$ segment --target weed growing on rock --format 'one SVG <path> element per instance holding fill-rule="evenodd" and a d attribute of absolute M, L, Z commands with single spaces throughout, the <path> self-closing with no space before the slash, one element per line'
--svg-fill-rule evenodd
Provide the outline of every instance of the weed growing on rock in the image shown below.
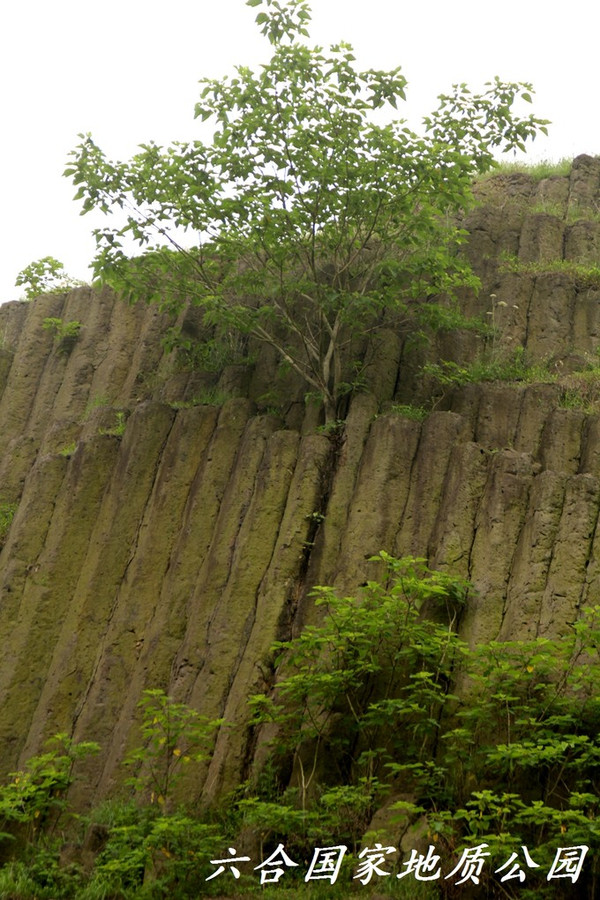
<path fill-rule="evenodd" d="M 82 323 L 76 320 L 65 322 L 60 318 L 52 317 L 44 318 L 43 324 L 43 328 L 50 331 L 54 334 L 55 345 L 58 351 L 65 354 L 71 351 L 83 327 Z"/>
<path fill-rule="evenodd" d="M 559 376 L 558 380 L 561 390 L 559 406 L 568 409 L 576 409 L 588 414 L 597 414 L 600 409 L 600 356 L 592 360 L 578 371 Z"/>
<path fill-rule="evenodd" d="M 18 503 L 0 502 L 0 548 L 4 545 L 15 514 L 18 507 Z"/>
<path fill-rule="evenodd" d="M 63 448 L 59 452 L 59 454 L 64 457 L 69 458 L 74 454 L 77 448 L 77 442 L 73 440 L 73 442 Z"/>
<path fill-rule="evenodd" d="M 188 400 L 176 401 L 171 404 L 172 408 L 177 409 L 183 409 L 192 408 L 198 406 L 214 406 L 218 407 L 224 405 L 233 395 L 229 392 L 221 389 L 215 386 L 207 388 L 198 392 L 194 397 Z"/>
<path fill-rule="evenodd" d="M 121 410 L 115 412 L 116 421 L 112 427 L 99 429 L 99 434 L 120 437 L 124 434 L 126 426 L 127 418 L 126 413 Z"/>
<path fill-rule="evenodd" d="M 391 404 L 386 410 L 387 413 L 400 416 L 411 420 L 420 422 L 427 418 L 431 411 L 425 407 L 408 404 Z"/>
<path fill-rule="evenodd" d="M 546 382 L 556 381 L 557 373 L 549 371 L 547 364 L 542 362 L 528 363 L 524 347 L 517 347 L 511 352 L 485 355 L 466 365 L 462 365 L 449 361 L 426 364 L 422 369 L 423 374 L 430 376 L 443 387 L 463 385 L 469 383 L 492 382 L 510 382 L 529 383 L 541 381 Z"/>
<path fill-rule="evenodd" d="M 83 419 L 85 421 L 93 411 L 93 410 L 110 405 L 110 398 L 105 394 L 98 394 L 88 400 L 85 409 Z"/>
<path fill-rule="evenodd" d="M 501 271 L 512 272 L 537 276 L 555 273 L 563 273 L 573 279 L 579 290 L 590 289 L 600 289 L 600 265 L 561 259 L 526 263 L 522 262 L 515 255 L 503 253 L 501 260 Z"/>

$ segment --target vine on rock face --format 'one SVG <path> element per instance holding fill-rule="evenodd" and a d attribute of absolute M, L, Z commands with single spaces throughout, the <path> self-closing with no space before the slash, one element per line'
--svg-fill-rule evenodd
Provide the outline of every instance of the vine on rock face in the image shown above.
<path fill-rule="evenodd" d="M 465 238 L 456 215 L 472 204 L 472 177 L 494 166 L 494 151 L 521 148 L 547 124 L 534 116 L 519 117 L 512 110 L 517 99 L 531 100 L 531 85 L 493 81 L 478 95 L 462 84 L 440 98 L 439 108 L 424 120 L 424 135 L 413 132 L 400 117 L 375 125 L 373 112 L 404 102 L 406 80 L 399 69 L 358 71 L 351 45 L 341 42 L 326 51 L 304 44 L 311 12 L 305 0 L 248 0 L 249 7 L 263 6 L 255 21 L 274 49 L 270 60 L 256 71 L 240 64 L 232 77 L 203 80 L 195 117 L 213 124 L 213 142 L 194 141 L 161 147 L 149 142 L 129 162 L 111 161 L 88 134 L 72 153 L 65 174 L 72 178 L 85 212 L 97 209 L 122 216 L 120 225 L 95 230 L 98 251 L 94 264 L 95 274 L 134 300 L 155 301 L 170 311 L 178 311 L 189 301 L 203 307 L 205 324 L 217 337 L 239 332 L 271 345 L 284 362 L 323 400 L 326 422 L 335 421 L 345 373 L 345 353 L 356 333 L 365 334 L 386 323 L 409 324 L 416 304 L 478 281 L 456 250 Z M 132 239 L 142 249 L 141 255 L 127 256 L 124 241 Z"/>

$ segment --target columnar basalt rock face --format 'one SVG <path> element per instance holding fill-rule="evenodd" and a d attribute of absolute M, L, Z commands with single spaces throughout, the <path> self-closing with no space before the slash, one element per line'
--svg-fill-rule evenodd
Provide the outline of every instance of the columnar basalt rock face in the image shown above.
<path fill-rule="evenodd" d="M 177 370 L 160 341 L 170 322 L 153 307 L 129 307 L 109 293 L 82 289 L 0 307 L 0 501 L 19 504 L 0 556 L 0 697 L 0 765 L 9 771 L 37 750 L 57 730 L 100 743 L 103 751 L 91 761 L 81 805 L 108 794 L 123 775 L 120 762 L 135 738 L 136 706 L 145 687 L 160 687 L 212 717 L 222 716 L 231 724 L 220 732 L 202 782 L 187 787 L 212 801 L 247 773 L 254 751 L 249 739 L 247 695 L 265 688 L 271 642 L 291 635 L 317 615 L 309 596 L 312 585 L 330 583 L 350 592 L 376 572 L 367 558 L 379 550 L 427 557 L 433 566 L 468 577 L 477 588 L 461 625 L 468 641 L 560 635 L 584 603 L 600 602 L 600 542 L 596 530 L 600 499 L 600 419 L 584 409 L 562 408 L 560 383 L 467 384 L 438 398 L 436 410 L 421 422 L 404 416 L 397 405 L 421 399 L 430 386 L 418 373 L 416 359 L 454 358 L 464 364 L 483 344 L 473 332 L 440 335 L 427 351 L 417 351 L 391 328 L 366 350 L 367 391 L 351 399 L 344 433 L 319 433 L 316 408 L 302 404 L 303 387 L 287 377 L 285 402 L 275 411 L 261 399 L 276 377 L 273 360 L 266 354 L 254 369 L 229 369 L 219 378 Z M 592 266 L 600 264 L 600 159 L 579 157 L 570 176 L 537 182 L 527 175 L 502 176 L 481 186 L 482 205 L 468 217 L 468 253 L 483 282 L 481 292 L 462 298 L 467 313 L 494 316 L 498 353 L 520 346 L 561 374 L 576 359 L 592 358 L 600 345 L 600 289 L 577 273 L 548 267 L 556 259 Z M 81 323 L 80 336 L 64 353 L 42 324 L 48 316 Z M 230 398 L 218 407 L 200 403 L 206 385 L 229 391 Z M 511 253 L 522 268 L 502 266 L 502 254 Z"/>

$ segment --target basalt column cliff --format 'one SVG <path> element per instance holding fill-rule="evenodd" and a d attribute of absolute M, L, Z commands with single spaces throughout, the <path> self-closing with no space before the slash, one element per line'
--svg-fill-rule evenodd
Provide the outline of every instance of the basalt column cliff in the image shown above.
<path fill-rule="evenodd" d="M 378 551 L 427 557 L 431 566 L 467 577 L 477 589 L 462 620 L 461 635 L 471 643 L 494 638 L 559 637 L 581 605 L 600 601 L 600 416 L 600 158 L 576 158 L 570 175 L 536 180 L 528 174 L 501 175 L 480 185 L 478 207 L 469 215 L 467 252 L 483 283 L 480 293 L 462 297 L 463 311 L 493 324 L 493 338 L 471 328 L 441 329 L 423 346 L 390 328 L 365 347 L 366 385 L 350 399 L 345 427 L 334 435 L 318 428 L 318 411 L 304 403 L 302 385 L 283 375 L 278 399 L 264 399 L 277 379 L 276 360 L 261 350 L 252 365 L 230 367 L 217 376 L 191 369 L 163 351 L 161 340 L 170 322 L 153 307 L 130 307 L 110 293 L 83 288 L 0 307 L 0 502 L 11 515 L 0 556 L 0 761 L 3 771 L 15 770 L 57 731 L 100 743 L 102 750 L 90 763 L 83 804 L 108 795 L 122 777 L 121 761 L 132 744 L 142 690 L 159 687 L 207 715 L 226 719 L 196 792 L 212 801 L 247 775 L 252 759 L 247 695 L 265 689 L 265 663 L 272 640 L 287 638 L 315 615 L 307 593 L 319 583 L 354 591 L 369 575 L 368 557 Z M 539 367 L 538 379 L 493 380 L 455 377 L 452 384 L 423 373 L 425 363 L 454 362 L 454 375 L 479 359 L 514 361 L 524 356 Z M 42 325 L 49 317 L 82 324 L 76 337 L 62 340 Z M 426 416 L 409 414 L 433 399 Z M 194 310 L 189 311 L 185 327 L 194 328 Z"/>

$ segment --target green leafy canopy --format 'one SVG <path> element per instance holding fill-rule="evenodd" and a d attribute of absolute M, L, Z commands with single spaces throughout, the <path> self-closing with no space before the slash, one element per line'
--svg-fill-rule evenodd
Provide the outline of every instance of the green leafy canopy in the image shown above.
<path fill-rule="evenodd" d="M 271 59 L 255 71 L 239 65 L 231 77 L 202 80 L 195 116 L 214 125 L 212 140 L 175 143 L 164 148 L 149 142 L 129 162 L 112 162 L 88 134 L 71 154 L 66 174 L 73 179 L 85 212 L 95 209 L 118 214 L 115 225 L 96 230 L 95 274 L 134 300 L 158 301 L 166 309 L 177 310 L 190 301 L 203 307 L 206 325 L 224 334 L 239 331 L 269 344 L 323 399 L 328 420 L 334 420 L 344 374 L 344 352 L 355 332 L 367 333 L 391 318 L 405 323 L 419 298 L 476 282 L 466 262 L 455 251 L 464 238 L 456 215 L 472 203 L 472 176 L 494 166 L 494 152 L 521 148 L 547 124 L 534 116 L 519 117 L 512 111 L 516 100 L 531 101 L 531 85 L 493 81 L 479 95 L 460 84 L 441 97 L 438 109 L 424 121 L 424 135 L 413 132 L 400 117 L 379 125 L 374 112 L 404 102 L 406 80 L 399 69 L 358 71 L 351 45 L 341 42 L 325 50 L 305 43 L 311 10 L 305 0 L 249 0 L 248 5 L 261 8 L 255 20 L 273 48 Z M 129 259 L 125 239 L 136 242 L 143 252 Z"/>

